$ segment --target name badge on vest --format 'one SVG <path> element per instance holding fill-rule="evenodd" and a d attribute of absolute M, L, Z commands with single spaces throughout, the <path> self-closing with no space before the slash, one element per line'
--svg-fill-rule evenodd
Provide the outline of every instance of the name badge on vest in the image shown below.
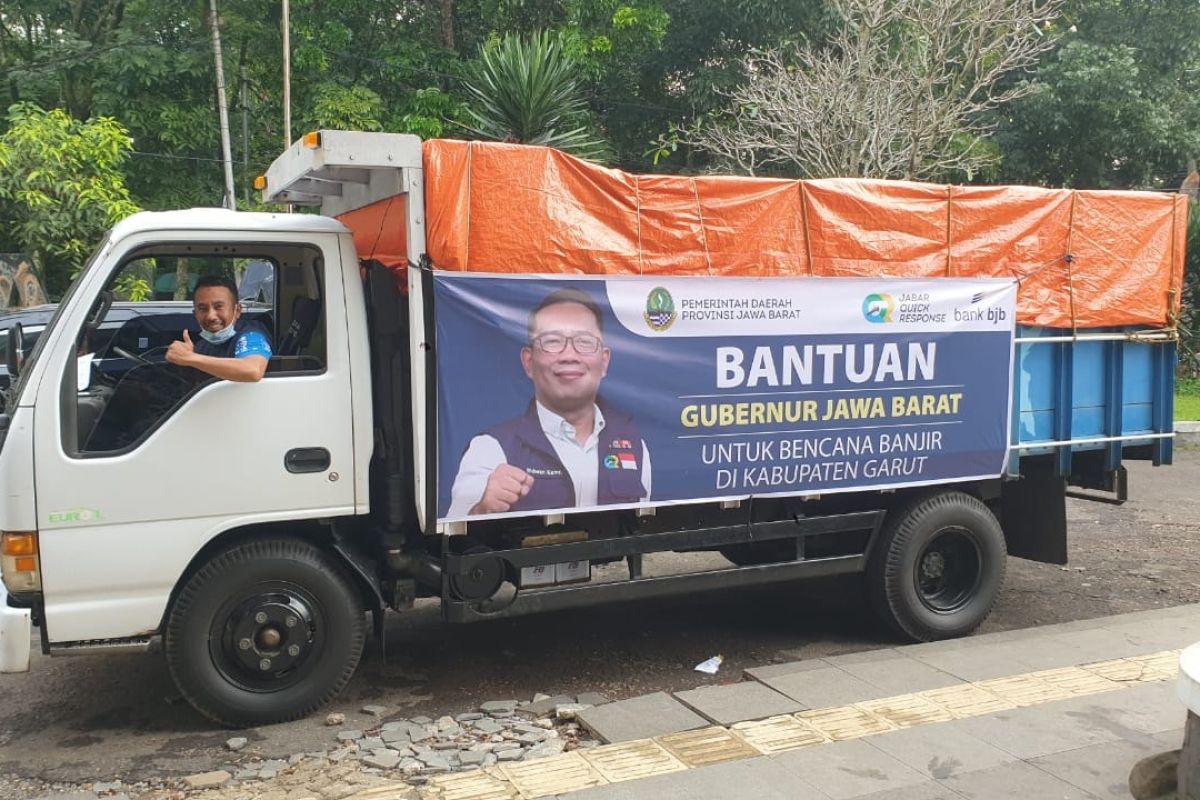
<path fill-rule="evenodd" d="M 545 478 L 562 477 L 564 474 L 563 470 L 551 468 L 547 469 L 532 467 L 525 467 L 524 471 L 532 476 Z"/>

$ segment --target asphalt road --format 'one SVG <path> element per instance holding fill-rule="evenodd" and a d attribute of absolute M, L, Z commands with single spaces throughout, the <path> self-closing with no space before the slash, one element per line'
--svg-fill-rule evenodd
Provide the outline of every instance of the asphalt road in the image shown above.
<path fill-rule="evenodd" d="M 871 648 L 894 643 L 866 609 L 856 578 L 793 585 L 721 591 L 663 601 L 634 602 L 468 626 L 444 626 L 432 606 L 421 607 L 388 620 L 385 662 L 374 643 L 347 691 L 328 710 L 347 713 L 346 728 L 371 724 L 360 709 L 366 703 L 388 706 L 407 716 L 466 711 L 483 700 L 599 690 L 612 698 L 737 680 L 745 667 Z M 30 673 L 0 676 L 0 798 L 20 796 L 10 788 L 22 779 L 74 782 L 121 779 L 127 782 L 215 769 L 230 759 L 222 744 L 232 733 L 213 727 L 176 696 L 160 654 L 140 654 L 50 659 L 35 653 Z M 1010 559 L 1007 584 L 997 608 L 982 630 L 993 631 L 1200 601 L 1200 460 L 1200 449 L 1184 449 L 1169 470 L 1131 463 L 1131 501 L 1122 507 L 1070 500 L 1071 564 L 1065 568 Z M 254 750 L 273 757 L 326 748 L 334 740 L 322 713 L 303 721 L 247 731 Z M 712 678 L 693 671 L 693 665 L 717 653 L 726 658 L 720 673 Z M 710 555 L 673 556 L 662 568 L 673 569 L 686 560 L 717 559 Z"/>

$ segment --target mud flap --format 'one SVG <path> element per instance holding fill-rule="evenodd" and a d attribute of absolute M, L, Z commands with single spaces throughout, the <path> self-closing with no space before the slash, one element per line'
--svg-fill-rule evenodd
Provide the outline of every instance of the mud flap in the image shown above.
<path fill-rule="evenodd" d="M 1008 555 L 1044 563 L 1067 564 L 1067 538 L 1065 504 L 1066 479 L 1040 470 L 1023 476 L 1019 479 L 1004 483 L 1001 497 L 1000 520 L 1006 538 Z"/>

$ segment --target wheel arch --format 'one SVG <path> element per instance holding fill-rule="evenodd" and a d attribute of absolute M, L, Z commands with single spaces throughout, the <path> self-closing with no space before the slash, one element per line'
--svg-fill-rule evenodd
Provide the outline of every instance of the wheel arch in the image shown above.
<path fill-rule="evenodd" d="M 198 570 L 219 552 L 249 541 L 274 538 L 288 538 L 308 542 L 332 555 L 345 566 L 355 585 L 359 590 L 363 604 L 376 615 L 380 615 L 386 606 L 376 574 L 376 566 L 364 549 L 336 530 L 336 526 L 313 520 L 254 523 L 232 527 L 218 533 L 196 552 L 177 578 L 171 590 L 159 621 L 157 633 L 162 634 L 181 590 Z"/>

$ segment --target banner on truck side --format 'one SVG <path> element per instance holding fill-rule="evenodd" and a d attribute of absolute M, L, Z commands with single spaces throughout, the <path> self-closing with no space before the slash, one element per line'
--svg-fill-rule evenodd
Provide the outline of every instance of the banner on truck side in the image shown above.
<path fill-rule="evenodd" d="M 601 278 L 437 273 L 434 277 L 438 395 L 438 521 L 789 495 L 821 494 L 998 477 L 1004 469 L 1009 435 L 1016 283 L 1004 280 L 811 278 L 766 279 L 639 277 Z"/>

